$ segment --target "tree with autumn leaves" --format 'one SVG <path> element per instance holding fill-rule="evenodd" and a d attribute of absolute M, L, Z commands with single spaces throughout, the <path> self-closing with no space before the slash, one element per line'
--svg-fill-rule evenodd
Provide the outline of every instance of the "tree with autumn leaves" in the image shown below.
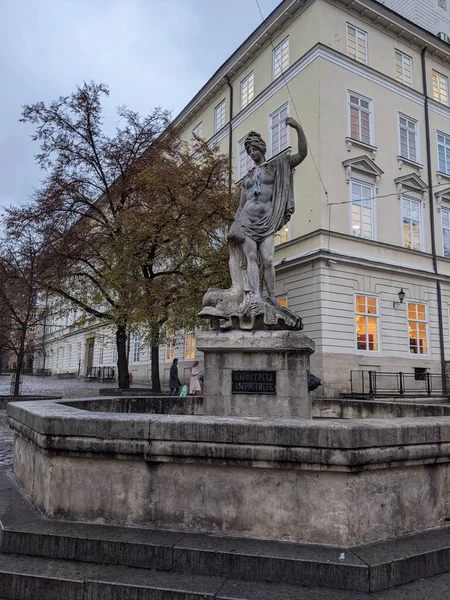
<path fill-rule="evenodd" d="M 118 356 L 119 388 L 128 388 L 128 370 L 126 352 L 128 331 L 145 330 L 152 349 L 153 390 L 160 390 L 157 349 L 169 327 L 194 327 L 203 294 L 210 285 L 225 285 L 227 277 L 227 256 L 223 233 L 234 213 L 236 198 L 228 188 L 228 158 L 198 138 L 192 145 L 180 142 L 177 130 L 171 126 L 168 113 L 158 108 L 144 118 L 125 108 L 118 109 L 119 125 L 113 136 L 104 133 L 102 119 L 102 101 L 108 94 L 107 86 L 91 83 L 78 88 L 71 95 L 47 104 L 41 102 L 24 108 L 22 120 L 34 126 L 33 139 L 41 145 L 37 160 L 47 176 L 29 206 L 9 209 L 7 219 L 8 232 L 18 238 L 31 225 L 45 245 L 42 263 L 46 267 L 40 273 L 40 289 L 58 296 L 102 322 L 115 327 Z"/>

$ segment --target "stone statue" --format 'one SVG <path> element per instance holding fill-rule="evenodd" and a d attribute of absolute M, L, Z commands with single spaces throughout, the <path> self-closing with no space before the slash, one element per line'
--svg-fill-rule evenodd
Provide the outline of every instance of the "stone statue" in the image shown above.
<path fill-rule="evenodd" d="M 229 264 L 232 283 L 231 288 L 226 291 L 211 287 L 203 298 L 203 308 L 198 316 L 210 319 L 213 329 L 302 329 L 301 319 L 290 311 L 280 306 L 275 298 L 274 236 L 289 220 L 294 211 L 293 182 L 292 170 L 307 157 L 307 142 L 301 125 L 290 116 L 284 123 L 297 131 L 298 145 L 298 152 L 292 155 L 287 151 L 266 162 L 265 157 L 266 145 L 260 134 L 253 131 L 249 133 L 245 140 L 245 149 L 253 160 L 255 165 L 242 180 L 240 203 L 228 235 L 230 260 Z M 267 293 L 267 298 L 262 296 L 263 283 Z"/>

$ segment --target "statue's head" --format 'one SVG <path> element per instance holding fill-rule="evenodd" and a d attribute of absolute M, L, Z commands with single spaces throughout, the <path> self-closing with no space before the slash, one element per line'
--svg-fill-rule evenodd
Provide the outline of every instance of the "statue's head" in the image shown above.
<path fill-rule="evenodd" d="M 267 148 L 266 144 L 259 133 L 252 131 L 246 136 L 244 144 L 246 151 L 252 159 L 257 165 L 262 163 L 265 159 L 265 155 Z"/>

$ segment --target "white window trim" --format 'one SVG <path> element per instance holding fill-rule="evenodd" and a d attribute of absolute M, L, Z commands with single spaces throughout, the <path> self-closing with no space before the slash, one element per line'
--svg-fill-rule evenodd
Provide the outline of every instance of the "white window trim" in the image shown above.
<path fill-rule="evenodd" d="M 376 215 L 376 207 L 377 189 L 375 183 L 368 183 L 367 181 L 359 180 L 356 178 L 351 178 L 349 182 L 349 228 L 350 234 L 354 239 L 363 241 L 370 240 L 377 240 Z M 372 219 L 372 237 L 369 238 L 360 236 L 356 236 L 352 234 L 353 228 L 353 219 L 352 214 L 353 200 L 353 196 L 352 191 L 353 183 L 373 188 L 372 205 L 371 209 Z"/>
<path fill-rule="evenodd" d="M 408 299 L 406 306 L 406 323 L 407 345 L 407 352 L 409 357 L 416 359 L 422 359 L 430 356 L 430 329 L 428 303 L 424 301 L 416 300 L 412 299 Z M 412 353 L 410 350 L 409 325 L 408 304 L 419 304 L 425 306 L 425 321 L 422 321 L 427 324 L 426 328 L 427 338 L 426 336 L 427 349 L 427 353 L 423 354 L 417 353 Z"/>
<path fill-rule="evenodd" d="M 214 133 L 216 133 L 222 129 L 226 124 L 226 116 L 225 112 L 226 110 L 226 106 L 225 99 L 223 99 L 215 106 L 214 111 Z M 224 123 L 219 127 L 217 127 L 216 111 L 222 106 L 223 104 L 224 110 Z"/>
<path fill-rule="evenodd" d="M 190 331 L 192 332 L 185 332 L 184 347 L 184 359 L 187 360 L 194 360 L 196 355 L 196 349 L 195 332 Z M 194 356 L 192 357 L 188 357 L 187 354 L 187 340 L 189 335 L 192 335 L 194 338 Z"/>
<path fill-rule="evenodd" d="M 255 71 L 253 70 L 250 72 L 241 80 L 240 85 L 240 109 L 242 110 L 250 105 L 253 101 L 255 97 L 254 85 L 255 81 Z M 253 76 L 253 80 L 252 84 L 253 88 L 253 95 L 251 100 L 247 101 L 247 103 L 244 107 L 243 102 L 243 84 L 252 76 Z"/>
<path fill-rule="evenodd" d="M 237 161 L 236 170 L 237 176 L 236 181 L 240 181 L 246 174 L 241 173 L 241 165 L 240 156 L 241 148 L 241 144 L 244 144 L 246 138 L 248 134 L 247 134 L 237 142 Z M 254 162 L 250 159 L 252 163 Z"/>
<path fill-rule="evenodd" d="M 432 69 L 432 79 L 435 73 L 438 77 L 438 84 L 439 82 L 439 78 L 442 78 L 441 77 L 445 79 L 447 83 L 447 103 L 441 102 L 440 98 L 439 100 L 434 98 L 433 87 L 433 78 L 432 81 L 432 96 L 431 96 L 434 101 L 445 106 L 449 106 L 450 97 L 449 78 L 438 71 L 434 69 Z M 438 85 L 438 89 L 440 90 L 440 88 Z"/>
<path fill-rule="evenodd" d="M 270 114 L 268 118 L 269 145 L 270 157 L 271 159 L 274 155 L 273 153 L 272 142 L 272 116 L 281 111 L 287 106 L 287 117 L 291 116 L 290 115 L 290 103 L 291 102 L 287 101 L 277 109 Z M 290 129 L 291 128 L 287 127 L 287 149 L 290 145 Z M 279 151 L 283 152 L 284 150 Z"/>
<path fill-rule="evenodd" d="M 439 146 L 438 135 L 442 135 L 450 140 L 450 134 L 447 134 L 442 131 L 438 130 L 436 132 L 436 152 L 437 172 L 440 173 L 446 177 L 450 177 L 450 163 L 449 166 L 449 172 L 441 171 L 439 161 Z M 437 183 L 440 183 L 439 179 Z M 449 147 L 450 149 L 450 145 L 449 143 Z"/>
<path fill-rule="evenodd" d="M 404 113 L 398 112 L 397 126 L 398 148 L 398 160 L 413 165 L 422 166 L 421 164 L 420 129 L 418 120 L 408 116 Z M 401 149 L 400 126 L 400 118 L 402 117 L 410 121 L 414 121 L 416 125 L 416 159 L 415 161 L 407 157 L 403 157 L 401 154 Z"/>
<path fill-rule="evenodd" d="M 352 143 L 356 145 L 360 145 L 367 148 L 371 149 L 375 149 L 375 155 L 376 153 L 376 149 L 374 121 L 374 104 L 373 100 L 361 94 L 348 89 L 347 92 L 347 140 Z M 369 107 L 370 143 L 368 144 L 360 140 L 351 137 L 351 124 L 350 101 L 350 96 L 353 95 L 359 98 L 365 100 L 369 102 Z"/>
<path fill-rule="evenodd" d="M 355 291 L 353 301 L 353 311 L 354 315 L 353 319 L 354 323 L 354 328 L 355 342 L 354 344 L 355 350 L 358 355 L 373 356 L 381 355 L 382 351 L 381 346 L 381 314 L 380 310 L 381 306 L 380 295 L 367 292 Z M 376 316 L 377 320 L 378 350 L 362 350 L 358 349 L 358 344 L 356 324 L 356 315 L 362 313 L 357 313 L 356 308 L 356 300 L 357 296 L 371 297 L 376 299 L 377 312 Z"/>
<path fill-rule="evenodd" d="M 440 218 L 441 224 L 441 230 L 442 250 L 442 256 L 445 258 L 450 258 L 450 253 L 448 257 L 445 255 L 444 238 L 443 232 L 444 228 L 443 219 L 443 212 L 448 212 L 450 216 L 450 205 L 448 204 L 444 204 L 446 205 L 442 205 L 440 210 L 441 214 L 441 220 Z M 450 229 L 450 223 L 449 225 L 449 231 Z"/>
<path fill-rule="evenodd" d="M 400 199 L 401 206 L 400 207 L 400 219 L 402 242 L 402 247 L 406 250 L 423 251 L 424 247 L 424 233 L 423 210 L 423 200 L 413 196 L 413 195 L 406 193 L 402 193 Z M 420 230 L 419 241 L 419 249 L 411 248 L 407 248 L 405 245 L 404 233 L 403 220 L 403 199 L 410 200 L 419 203 L 419 226 Z"/>
<path fill-rule="evenodd" d="M 272 53 L 272 82 L 273 82 L 283 76 L 284 73 L 289 69 L 290 65 L 290 49 L 289 36 L 288 34 L 279 44 L 273 48 Z M 287 39 L 288 41 L 288 46 L 289 62 L 288 67 L 284 71 L 282 70 L 279 76 L 275 78 L 275 55 L 276 51 Z M 282 59 L 280 63 L 280 68 L 282 69 Z"/>
<path fill-rule="evenodd" d="M 368 32 L 358 27 L 347 21 L 346 24 L 346 44 L 347 56 L 353 60 L 362 64 L 369 65 L 368 48 Z M 349 27 L 354 27 L 356 34 L 356 38 L 358 32 L 364 34 L 365 44 L 365 51 L 366 59 L 365 61 L 361 61 L 356 58 L 351 57 L 349 53 Z M 356 52 L 357 50 L 357 43 L 356 45 Z"/>
<path fill-rule="evenodd" d="M 394 49 L 394 71 L 396 75 L 396 58 L 395 53 L 398 52 L 402 57 L 402 75 L 404 80 L 403 57 L 407 57 L 410 61 L 411 69 L 411 85 L 408 84 L 403 81 L 398 80 L 396 76 L 394 77 L 396 81 L 401 83 L 406 86 L 412 88 L 414 87 L 413 61 L 413 57 L 400 50 L 397 48 Z"/>
<path fill-rule="evenodd" d="M 290 224 L 291 226 L 291 221 L 290 221 L 282 227 L 282 229 L 286 228 L 287 230 L 287 237 L 286 241 L 282 242 L 281 242 L 278 244 L 275 243 L 275 239 L 278 233 L 280 232 L 276 232 L 274 235 L 274 247 L 277 248 L 286 243 L 290 241 L 291 237 L 290 235 L 291 231 Z"/>
<path fill-rule="evenodd" d="M 193 136 L 196 135 L 199 137 L 203 137 L 203 121 L 201 121 L 193 128 L 192 132 Z M 196 129 L 200 129 L 202 131 L 199 133 L 197 133 Z"/>

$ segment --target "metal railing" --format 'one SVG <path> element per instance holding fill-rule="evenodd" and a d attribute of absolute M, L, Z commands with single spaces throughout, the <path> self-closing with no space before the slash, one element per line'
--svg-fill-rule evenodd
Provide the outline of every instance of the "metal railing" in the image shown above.
<path fill-rule="evenodd" d="M 115 380 L 115 367 L 101 366 L 103 367 L 87 367 L 86 372 L 85 379 L 88 380 Z"/>
<path fill-rule="evenodd" d="M 443 389 L 443 382 L 446 387 L 446 391 L 450 390 L 449 377 L 444 383 L 441 374 L 433 374 L 426 371 L 426 369 L 416 369 L 415 373 L 393 372 L 384 372 L 367 370 L 350 370 L 351 395 L 361 397 L 423 396 L 425 397 L 447 395 Z"/>

